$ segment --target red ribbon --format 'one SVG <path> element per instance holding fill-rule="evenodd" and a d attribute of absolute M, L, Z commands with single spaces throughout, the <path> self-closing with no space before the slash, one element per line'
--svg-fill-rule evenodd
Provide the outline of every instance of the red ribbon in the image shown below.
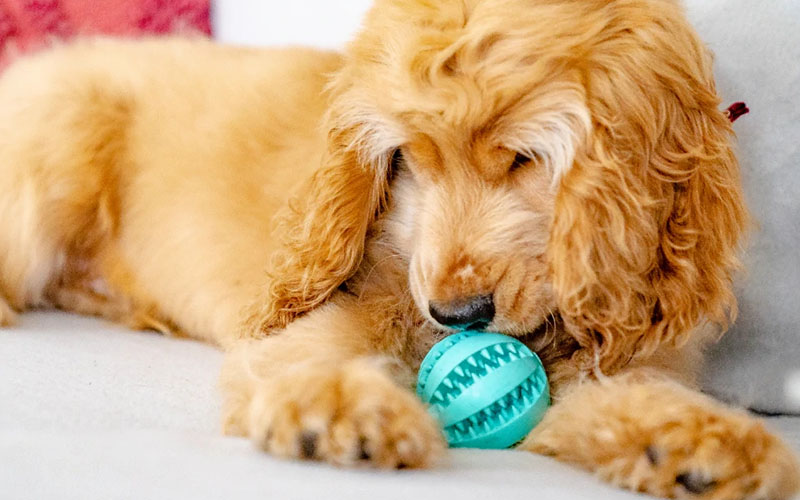
<path fill-rule="evenodd" d="M 726 116 L 728 117 L 731 122 L 735 122 L 739 118 L 744 115 L 749 113 L 750 111 L 746 104 L 743 102 L 737 102 L 730 106 L 725 112 Z"/>

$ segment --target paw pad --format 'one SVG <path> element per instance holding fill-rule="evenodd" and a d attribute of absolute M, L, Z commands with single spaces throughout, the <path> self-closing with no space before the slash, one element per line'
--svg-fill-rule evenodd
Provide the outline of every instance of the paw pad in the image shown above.
<path fill-rule="evenodd" d="M 702 494 L 715 487 L 716 483 L 715 481 L 705 476 L 704 474 L 695 471 L 693 472 L 686 472 L 682 473 L 676 477 L 676 483 L 680 484 L 689 492 L 695 494 Z"/>

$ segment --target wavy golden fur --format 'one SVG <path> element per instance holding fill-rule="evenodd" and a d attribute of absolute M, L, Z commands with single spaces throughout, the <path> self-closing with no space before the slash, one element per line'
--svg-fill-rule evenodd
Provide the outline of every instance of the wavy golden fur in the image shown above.
<path fill-rule="evenodd" d="M 53 306 L 213 342 L 227 350 L 222 377 L 225 431 L 249 436 L 270 453 L 342 464 L 367 463 L 387 467 L 431 465 L 444 450 L 441 432 L 407 388 L 424 353 L 456 323 L 465 321 L 521 338 L 542 356 L 552 384 L 554 407 L 519 448 L 578 464 L 621 486 L 666 497 L 787 498 L 798 488 L 798 468 L 792 453 L 755 418 L 719 404 L 691 389 L 704 344 L 736 317 L 731 284 L 739 244 L 748 223 L 729 126 L 714 87 L 710 55 L 687 22 L 679 4 L 671 0 L 378 0 L 359 34 L 343 54 L 302 49 L 254 50 L 227 48 L 196 40 L 85 41 L 17 61 L 0 79 L 0 323 L 10 324 L 23 309 Z"/>

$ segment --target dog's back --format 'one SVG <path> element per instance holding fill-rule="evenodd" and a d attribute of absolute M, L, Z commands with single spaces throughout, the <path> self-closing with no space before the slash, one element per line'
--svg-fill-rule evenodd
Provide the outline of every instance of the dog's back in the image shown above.
<path fill-rule="evenodd" d="M 204 338 L 218 337 L 235 323 L 242 301 L 260 274 L 271 248 L 270 217 L 285 203 L 290 191 L 320 163 L 324 139 L 319 123 L 326 109 L 324 87 L 327 75 L 339 65 L 338 55 L 302 49 L 269 51 L 220 47 L 204 41 L 171 40 L 129 42 L 94 40 L 54 49 L 16 62 L 0 79 L 0 225 L 0 324 L 13 320 L 13 309 L 49 305 L 110 317 L 133 325 L 168 330 L 188 330 Z"/>

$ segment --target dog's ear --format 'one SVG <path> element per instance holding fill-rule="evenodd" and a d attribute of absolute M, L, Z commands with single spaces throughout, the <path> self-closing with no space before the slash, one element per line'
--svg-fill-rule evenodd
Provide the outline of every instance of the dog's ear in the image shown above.
<path fill-rule="evenodd" d="M 614 370 L 635 356 L 646 356 L 665 342 L 680 344 L 704 320 L 726 325 L 737 312 L 731 276 L 738 266 L 737 250 L 748 219 L 741 189 L 738 165 L 732 151 L 732 127 L 720 109 L 711 71 L 711 56 L 678 15 L 672 12 L 640 32 L 641 40 L 621 23 L 619 35 L 610 37 L 603 55 L 586 68 L 587 101 L 593 118 L 593 133 L 559 187 L 549 251 L 559 308 L 570 331 L 583 347 L 586 364 L 598 364 L 603 370 Z"/>
<path fill-rule="evenodd" d="M 362 259 L 368 227 L 375 219 L 386 199 L 390 158 L 385 154 L 371 155 L 362 148 L 367 124 L 354 120 L 348 102 L 346 77 L 339 76 L 333 80 L 330 111 L 326 118 L 327 144 L 321 166 L 278 217 L 276 234 L 282 239 L 281 247 L 274 256 L 268 271 L 269 281 L 265 292 L 247 314 L 245 330 L 266 332 L 285 327 L 293 319 L 323 303 L 341 284 L 354 274 Z"/>

